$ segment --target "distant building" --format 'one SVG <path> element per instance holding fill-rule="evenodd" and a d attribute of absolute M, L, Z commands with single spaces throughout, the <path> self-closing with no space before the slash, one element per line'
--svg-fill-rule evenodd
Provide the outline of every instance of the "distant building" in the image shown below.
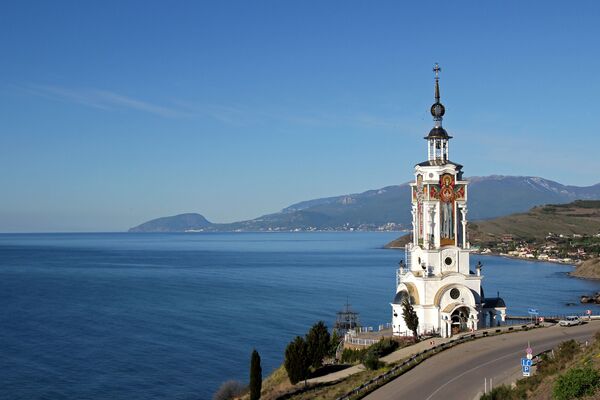
<path fill-rule="evenodd" d="M 495 326 L 505 321 L 506 306 L 502 298 L 485 298 L 482 287 L 481 263 L 477 265 L 476 272 L 470 270 L 470 248 L 467 232 L 467 211 L 468 182 L 463 179 L 462 166 L 449 160 L 449 142 L 451 138 L 441 124 L 446 110 L 440 101 L 439 80 L 440 67 L 436 64 L 434 69 L 435 75 L 435 102 L 430 109 L 435 123 L 427 137 L 427 160 L 415 166 L 415 180 L 412 184 L 412 242 L 406 246 L 406 264 L 402 263 L 397 271 L 396 294 L 392 303 L 392 326 L 394 335 L 411 335 L 403 318 L 402 302 L 407 298 L 419 316 L 419 334 L 432 333 L 446 338 L 457 332 L 473 330 L 487 326 Z"/>

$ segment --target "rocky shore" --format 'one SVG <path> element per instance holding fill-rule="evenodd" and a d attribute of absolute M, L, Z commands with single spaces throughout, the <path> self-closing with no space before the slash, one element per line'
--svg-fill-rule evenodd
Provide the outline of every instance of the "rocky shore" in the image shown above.
<path fill-rule="evenodd" d="M 586 304 L 600 304 L 600 292 L 598 292 L 593 295 L 589 296 L 585 295 L 581 296 L 580 301 L 581 303 Z"/>
<path fill-rule="evenodd" d="M 600 279 L 600 256 L 595 258 L 589 259 L 577 264 L 575 270 L 570 273 L 571 276 L 587 279 Z"/>

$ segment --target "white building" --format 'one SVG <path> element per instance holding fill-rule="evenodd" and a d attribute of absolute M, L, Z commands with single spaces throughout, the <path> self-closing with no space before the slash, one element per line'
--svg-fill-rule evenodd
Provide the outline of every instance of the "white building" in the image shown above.
<path fill-rule="evenodd" d="M 404 322 L 402 302 L 406 298 L 410 301 L 419 318 L 419 334 L 432 333 L 447 337 L 457 332 L 474 330 L 486 326 L 495 326 L 505 321 L 506 307 L 502 298 L 485 298 L 482 287 L 482 266 L 479 262 L 474 272 L 470 267 L 470 247 L 468 239 L 467 220 L 468 182 L 463 179 L 462 166 L 449 160 L 449 142 L 451 138 L 441 124 L 445 109 L 440 101 L 439 86 L 439 65 L 434 66 L 435 78 L 435 102 L 430 109 L 435 123 L 427 137 L 427 160 L 415 166 L 415 180 L 412 184 L 412 242 L 406 246 L 406 265 L 402 261 L 397 272 L 396 294 L 392 304 L 393 317 L 392 322 L 394 335 L 412 335 Z"/>

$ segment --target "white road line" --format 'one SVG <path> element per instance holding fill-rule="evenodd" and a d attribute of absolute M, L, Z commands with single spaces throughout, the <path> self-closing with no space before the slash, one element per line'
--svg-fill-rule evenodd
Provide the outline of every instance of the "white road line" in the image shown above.
<path fill-rule="evenodd" d="M 434 396 L 442 389 L 449 384 L 460 378 L 465 375 L 475 370 L 492 363 L 502 359 L 510 357 L 522 352 L 522 350 L 518 350 L 513 352 L 489 361 L 479 365 L 464 372 L 448 381 L 439 387 L 428 397 L 424 400 L 430 400 Z"/>

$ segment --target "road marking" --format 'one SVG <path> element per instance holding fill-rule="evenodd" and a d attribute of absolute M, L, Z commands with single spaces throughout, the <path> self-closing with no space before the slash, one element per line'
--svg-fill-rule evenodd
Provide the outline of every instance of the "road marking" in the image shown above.
<path fill-rule="evenodd" d="M 464 372 L 448 381 L 439 387 L 428 397 L 424 400 L 429 400 L 439 392 L 443 388 L 449 384 L 460 378 L 465 375 L 475 370 L 484 366 L 505 358 L 513 356 L 522 352 L 522 350 L 518 350 L 513 352 L 489 361 L 479 365 Z"/>
<path fill-rule="evenodd" d="M 508 357 L 518 354 L 522 352 L 522 350 L 518 350 L 513 352 L 489 361 L 479 365 L 464 372 L 448 381 L 439 387 L 428 397 L 424 400 L 430 400 L 443 388 L 449 384 L 460 378 L 466 374 L 482 367 L 489 364 Z M 549 342 L 542 346 L 552 348 L 559 344 L 563 341 L 559 336 L 555 338 L 547 338 Z M 592 332 L 583 333 L 585 332 L 578 332 L 570 337 L 570 339 L 578 340 L 582 339 L 592 335 Z M 565 336 L 569 336 L 570 331 L 568 333 L 564 328 L 561 333 Z"/>

